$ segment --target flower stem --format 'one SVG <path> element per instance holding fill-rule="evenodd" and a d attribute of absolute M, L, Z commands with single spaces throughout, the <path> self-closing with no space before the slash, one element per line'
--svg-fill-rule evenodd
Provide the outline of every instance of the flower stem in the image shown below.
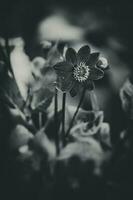
<path fill-rule="evenodd" d="M 42 118 L 43 120 L 43 116 L 42 112 L 39 112 L 39 129 L 41 129 L 43 124 Z"/>
<path fill-rule="evenodd" d="M 56 140 L 55 138 L 56 142 L 55 140 L 56 144 L 56 146 L 57 156 L 59 153 L 59 142 L 58 127 L 58 91 L 55 87 L 55 92 L 54 107 L 54 114 L 55 128 L 55 136 Z"/>
<path fill-rule="evenodd" d="M 65 144 L 65 111 L 66 97 L 66 93 L 63 93 L 62 106 L 62 133 L 63 147 Z"/>
<path fill-rule="evenodd" d="M 87 88 L 84 88 L 80 99 L 79 103 L 75 112 L 71 121 L 70 125 L 66 134 L 66 138 L 68 136 L 72 127 L 76 117 L 78 113 L 79 109 L 81 106 L 85 95 L 86 89 Z"/>

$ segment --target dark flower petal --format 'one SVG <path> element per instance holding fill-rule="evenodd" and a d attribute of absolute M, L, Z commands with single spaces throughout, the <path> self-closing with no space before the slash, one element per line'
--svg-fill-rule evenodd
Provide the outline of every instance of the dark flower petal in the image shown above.
<path fill-rule="evenodd" d="M 60 72 L 58 73 L 57 82 L 57 88 L 63 92 L 65 92 L 71 90 L 71 89 L 73 85 L 73 80 L 72 75 L 73 74 L 64 72 Z"/>
<path fill-rule="evenodd" d="M 73 85 L 72 89 L 70 90 L 70 94 L 72 97 L 76 96 L 79 90 L 79 83 L 77 82 L 76 81 Z"/>
<path fill-rule="evenodd" d="M 90 74 L 88 78 L 90 80 L 97 80 L 103 78 L 104 74 L 105 73 L 101 70 L 95 67 L 90 70 Z"/>
<path fill-rule="evenodd" d="M 84 85 L 87 89 L 91 91 L 92 90 L 94 90 L 94 86 L 95 88 L 93 81 L 92 80 L 88 80 L 86 81 L 85 81 Z"/>
<path fill-rule="evenodd" d="M 55 66 L 54 64 L 54 69 L 57 70 L 61 71 L 70 72 L 72 71 L 73 65 L 71 63 L 65 62 L 61 62 L 57 63 Z"/>
<path fill-rule="evenodd" d="M 94 67 L 98 61 L 100 53 L 99 55 L 98 51 L 97 53 L 94 53 L 90 54 L 90 57 L 87 63 L 88 66 L 89 64 L 89 67 Z"/>
<path fill-rule="evenodd" d="M 66 52 L 66 56 L 65 54 L 66 58 L 66 60 L 67 62 L 72 64 L 75 65 L 77 64 L 77 58 L 76 51 L 72 48 L 68 48 Z"/>
<path fill-rule="evenodd" d="M 86 46 L 81 47 L 78 52 L 77 57 L 78 55 L 78 63 L 82 62 L 85 63 L 89 60 L 90 54 L 90 48 L 87 44 Z"/>

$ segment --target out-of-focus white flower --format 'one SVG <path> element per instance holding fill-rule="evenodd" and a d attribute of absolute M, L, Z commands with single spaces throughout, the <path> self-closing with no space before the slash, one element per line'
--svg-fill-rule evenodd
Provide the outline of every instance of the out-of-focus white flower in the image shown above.
<path fill-rule="evenodd" d="M 16 127 L 12 130 L 10 138 L 10 145 L 12 149 L 18 149 L 18 148 L 27 144 L 29 140 L 33 138 L 33 134 L 30 132 L 29 132 L 27 128 L 21 125 L 16 125 Z"/>
<path fill-rule="evenodd" d="M 66 40 L 64 41 L 73 40 L 82 40 L 83 38 L 84 32 L 82 28 L 69 24 L 68 20 L 62 15 L 60 14 L 55 14 L 50 16 L 41 22 L 38 28 L 38 32 L 39 38 L 40 41 L 47 40 L 52 40 L 50 41 L 57 40 Z"/>
<path fill-rule="evenodd" d="M 35 153 L 31 150 L 30 150 L 28 145 L 22 145 L 24 146 L 20 146 L 18 149 L 19 155 L 18 159 L 19 157 L 19 160 L 23 160 L 24 161 L 26 159 L 32 158 L 30 157 L 34 155 L 32 154 Z"/>
<path fill-rule="evenodd" d="M 33 140 L 33 149 L 37 151 L 41 152 L 47 156 L 48 160 L 52 160 L 55 159 L 56 155 L 56 148 L 54 143 L 48 139 L 47 135 L 45 134 L 43 129 L 42 129 L 38 132 L 37 132 Z"/>
<path fill-rule="evenodd" d="M 24 99 L 25 100 L 26 100 L 28 92 L 28 87 L 33 81 L 34 80 L 32 74 L 33 64 L 30 60 L 28 56 L 26 54 L 24 50 L 24 42 L 22 38 L 18 38 L 10 40 L 10 45 L 14 46 L 14 48 L 11 53 L 10 56 L 10 57 L 12 68 L 14 75 L 15 78 L 21 94 Z"/>
<path fill-rule="evenodd" d="M 23 49 L 25 45 L 25 43 L 23 39 L 24 38 L 18 37 L 14 38 L 9 39 L 8 45 L 11 47 L 19 47 Z"/>
<path fill-rule="evenodd" d="M 110 131 L 110 127 L 108 123 L 103 122 L 101 125 L 99 133 L 99 138 L 101 143 L 102 141 L 102 144 L 104 144 L 108 146 L 109 147 L 111 147 L 111 142 Z"/>
<path fill-rule="evenodd" d="M 40 42 L 41 45 L 43 49 L 48 49 L 52 47 L 52 43 L 51 42 L 47 40 L 44 40 Z"/>
<path fill-rule="evenodd" d="M 122 102 L 122 106 L 127 115 L 130 119 L 133 119 L 133 85 L 129 79 L 127 79 L 124 83 L 121 89 L 120 90 L 120 97 Z"/>
<path fill-rule="evenodd" d="M 90 137 L 89 137 L 87 141 L 85 142 L 76 142 L 68 144 L 61 152 L 57 160 L 63 163 L 67 167 L 69 166 L 71 161 L 72 161 L 72 158 L 77 158 L 79 163 L 79 170 L 83 171 L 80 169 L 81 163 L 83 166 L 83 164 L 88 162 L 88 170 L 89 168 L 89 161 L 93 163 L 93 167 L 91 173 L 97 175 L 101 175 L 102 172 L 101 169 L 103 163 L 106 159 L 108 155 L 102 149 L 99 142 L 94 139 Z"/>
<path fill-rule="evenodd" d="M 73 141 L 87 142 L 88 141 L 90 137 L 97 137 L 99 141 L 100 142 L 105 145 L 109 147 L 109 148 L 111 147 L 110 132 L 110 127 L 108 123 L 103 122 L 104 116 L 102 111 L 86 111 L 82 109 L 81 109 L 75 121 L 76 121 L 75 125 L 73 127 L 70 132 L 70 139 Z"/>

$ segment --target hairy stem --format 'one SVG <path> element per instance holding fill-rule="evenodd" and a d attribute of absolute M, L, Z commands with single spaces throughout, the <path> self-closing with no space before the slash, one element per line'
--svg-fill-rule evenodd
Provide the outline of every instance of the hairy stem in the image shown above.
<path fill-rule="evenodd" d="M 56 146 L 57 156 L 59 153 L 59 142 L 58 127 L 58 91 L 55 87 L 55 92 L 54 107 L 54 114 L 55 128 L 55 136 L 56 140 L 55 138 L 56 142 L 55 140 L 56 144 Z"/>
<path fill-rule="evenodd" d="M 63 147 L 65 144 L 65 111 L 66 97 L 66 93 L 63 93 L 62 106 L 62 135 L 63 143 Z"/>
<path fill-rule="evenodd" d="M 72 127 L 76 117 L 79 111 L 79 109 L 81 106 L 84 99 L 85 94 L 86 90 L 84 87 L 80 100 L 79 103 L 75 112 L 71 121 L 70 125 L 66 134 L 66 138 L 68 136 Z"/>

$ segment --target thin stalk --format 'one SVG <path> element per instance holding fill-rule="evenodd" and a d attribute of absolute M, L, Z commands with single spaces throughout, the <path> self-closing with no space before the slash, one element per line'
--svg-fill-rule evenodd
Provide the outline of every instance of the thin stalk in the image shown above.
<path fill-rule="evenodd" d="M 56 140 L 55 138 L 56 142 L 55 140 L 56 144 L 56 146 L 57 156 L 59 153 L 59 142 L 58 127 L 58 91 L 55 87 L 55 92 L 54 107 L 54 114 L 55 128 L 55 136 Z"/>
<path fill-rule="evenodd" d="M 65 111 L 66 97 L 66 93 L 63 93 L 62 106 L 62 135 L 63 143 L 63 147 L 65 144 Z"/>
<path fill-rule="evenodd" d="M 41 129 L 43 125 L 43 116 L 42 112 L 39 112 L 39 128 Z"/>
<path fill-rule="evenodd" d="M 72 119 L 69 127 L 66 134 L 66 138 L 68 136 L 72 127 L 76 117 L 79 111 L 79 109 L 81 106 L 84 99 L 85 94 L 86 90 L 86 88 L 84 88 L 80 99 L 79 103 L 75 112 Z"/>

